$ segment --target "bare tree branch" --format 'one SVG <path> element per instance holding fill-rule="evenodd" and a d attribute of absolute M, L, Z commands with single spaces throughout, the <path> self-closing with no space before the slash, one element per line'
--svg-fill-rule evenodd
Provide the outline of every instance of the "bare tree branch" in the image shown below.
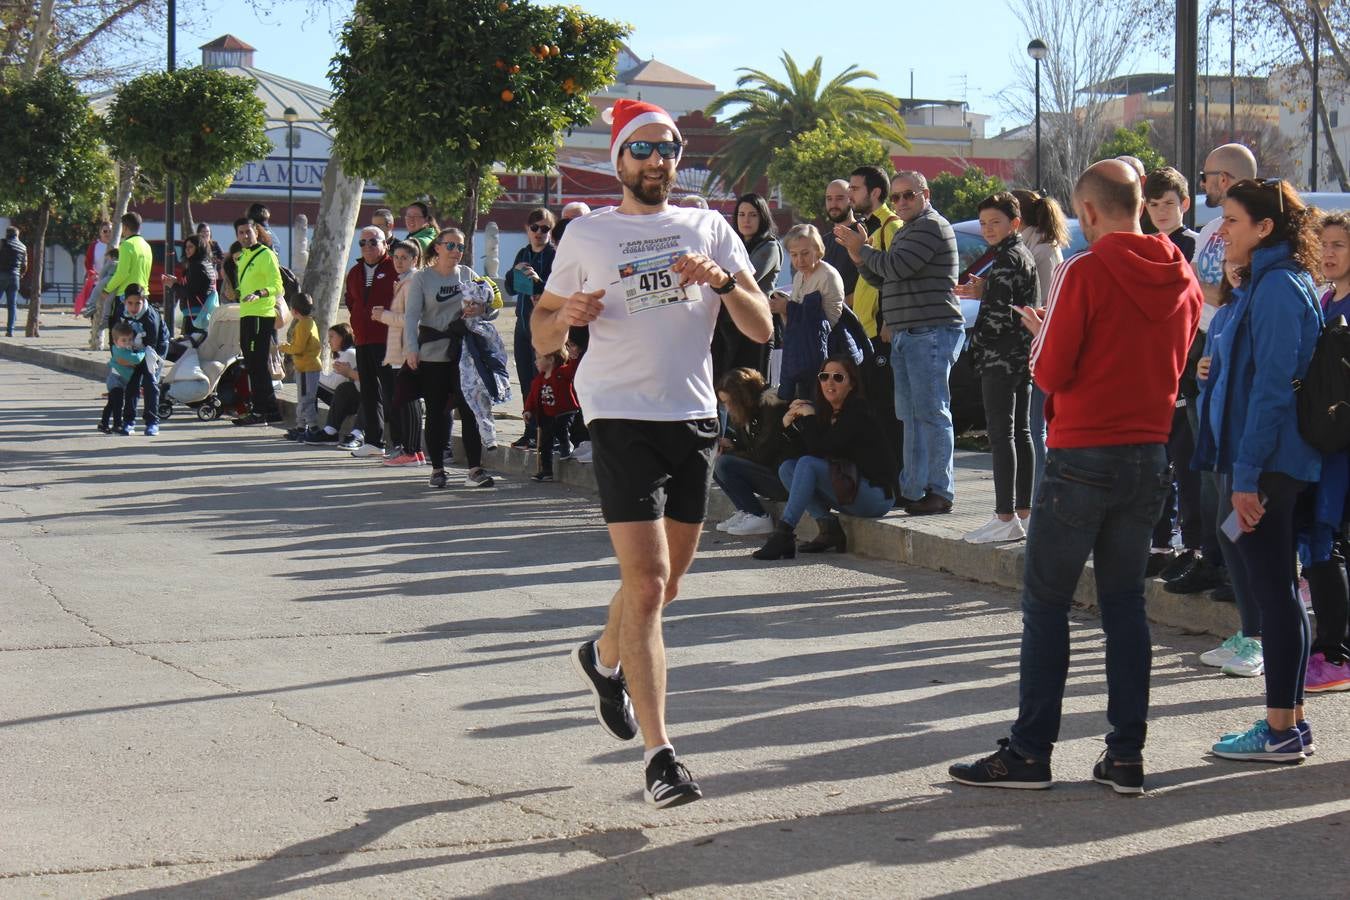
<path fill-rule="evenodd" d="M 123 19 L 130 14 L 157 0 L 128 0 L 106 17 L 92 30 L 63 50 L 56 58 L 57 64 L 63 64 L 83 53 L 86 48 L 106 32 L 113 28 Z"/>

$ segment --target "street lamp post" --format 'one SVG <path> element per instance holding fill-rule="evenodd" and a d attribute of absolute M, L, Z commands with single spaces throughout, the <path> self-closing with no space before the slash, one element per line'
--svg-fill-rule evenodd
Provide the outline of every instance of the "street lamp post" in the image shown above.
<path fill-rule="evenodd" d="M 1230 76 L 1229 143 L 1236 142 L 1235 110 L 1236 106 L 1236 76 L 1235 72 L 1236 48 L 1236 15 L 1237 1 L 1233 0 L 1230 7 Z"/>
<path fill-rule="evenodd" d="M 1041 128 L 1041 62 L 1048 55 L 1049 47 L 1043 40 L 1038 38 L 1032 40 L 1027 46 L 1027 53 L 1035 62 L 1035 189 L 1039 192 L 1042 187 L 1042 151 Z"/>
<path fill-rule="evenodd" d="M 294 108 L 287 106 L 283 113 L 283 118 L 287 125 L 288 169 L 288 252 L 287 264 L 289 268 L 293 268 L 294 236 L 294 207 L 293 182 L 294 123 L 299 120 L 299 114 Z"/>
<path fill-rule="evenodd" d="M 1312 97 L 1310 121 L 1311 137 L 1310 178 L 1310 190 L 1314 192 L 1318 191 L 1319 160 L 1318 156 L 1319 144 L 1320 83 L 1320 61 L 1321 19 L 1316 10 L 1314 10 L 1313 22 L 1312 83 Z"/>

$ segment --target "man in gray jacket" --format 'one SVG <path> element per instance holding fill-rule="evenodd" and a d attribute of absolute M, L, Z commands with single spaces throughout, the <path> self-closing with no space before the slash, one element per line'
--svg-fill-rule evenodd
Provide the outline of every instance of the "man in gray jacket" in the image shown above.
<path fill-rule="evenodd" d="M 950 410 L 949 375 L 964 343 L 964 320 L 953 290 L 958 276 L 958 245 L 951 224 L 931 207 L 927 180 L 920 172 L 898 172 L 892 181 L 890 204 L 905 222 L 885 252 L 866 246 L 854 231 L 836 226 L 836 239 L 849 250 L 862 278 L 880 286 L 880 304 L 885 327 L 890 333 L 897 417 L 904 423 L 905 435 L 900 491 L 908 514 L 925 515 L 951 512 L 954 498 L 953 456 L 954 431 Z"/>

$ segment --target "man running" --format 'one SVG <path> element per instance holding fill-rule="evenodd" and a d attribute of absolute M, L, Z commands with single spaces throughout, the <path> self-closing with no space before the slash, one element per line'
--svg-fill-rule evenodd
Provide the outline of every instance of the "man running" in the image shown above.
<path fill-rule="evenodd" d="M 598 640 L 584 642 L 571 659 L 593 696 L 601 726 L 616 739 L 631 740 L 641 728 L 645 745 L 646 801 L 661 808 L 699 800 L 702 792 L 672 748 L 665 724 L 666 669 L 661 610 L 673 599 L 695 553 L 704 518 L 718 431 L 710 345 L 720 306 L 725 304 L 736 327 L 750 339 L 766 343 L 772 335 L 771 315 L 740 238 L 718 211 L 672 207 L 667 203 L 684 143 L 670 114 L 647 102 L 620 100 L 604 116 L 612 125 L 611 159 L 623 188 L 623 203 L 574 220 L 558 253 L 546 288 L 532 313 L 531 330 L 535 350 L 545 354 L 562 347 L 570 326 L 590 325 L 590 344 L 574 382 L 593 442 L 593 460 L 603 513 L 620 567 L 621 584 L 609 607 L 607 625 Z"/>

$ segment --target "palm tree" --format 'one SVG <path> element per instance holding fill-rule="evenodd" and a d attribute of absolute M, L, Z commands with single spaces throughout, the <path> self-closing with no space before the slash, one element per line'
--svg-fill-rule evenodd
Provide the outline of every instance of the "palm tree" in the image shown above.
<path fill-rule="evenodd" d="M 726 122 L 732 132 L 724 148 L 711 160 L 712 177 L 730 189 L 744 180 L 753 183 L 765 174 L 776 150 L 787 145 L 793 138 L 823 122 L 836 122 L 849 129 L 909 148 L 898 98 L 881 90 L 852 86 L 857 80 L 876 79 L 875 73 L 850 66 L 822 87 L 822 58 L 818 56 L 809 70 L 802 71 L 790 54 L 784 51 L 782 61 L 788 78 L 782 82 L 759 70 L 743 68 L 735 89 L 715 100 L 705 112 L 712 117 L 731 107 L 741 107 Z"/>

